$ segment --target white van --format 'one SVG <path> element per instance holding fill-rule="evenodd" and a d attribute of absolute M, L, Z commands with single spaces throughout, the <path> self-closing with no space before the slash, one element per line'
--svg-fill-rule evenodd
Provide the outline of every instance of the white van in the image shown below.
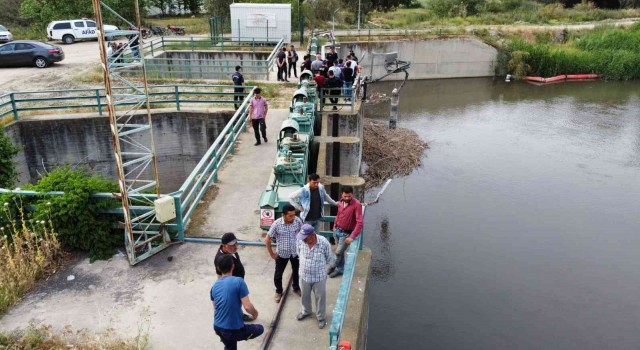
<path fill-rule="evenodd" d="M 67 44 L 71 44 L 78 40 L 93 39 L 97 39 L 96 28 L 97 30 L 95 21 L 86 19 L 79 19 L 75 20 L 54 21 L 48 24 L 47 29 L 47 35 L 49 40 L 60 40 Z M 104 24 L 104 30 L 107 37 L 110 31 L 117 31 L 118 27 L 111 25 Z"/>

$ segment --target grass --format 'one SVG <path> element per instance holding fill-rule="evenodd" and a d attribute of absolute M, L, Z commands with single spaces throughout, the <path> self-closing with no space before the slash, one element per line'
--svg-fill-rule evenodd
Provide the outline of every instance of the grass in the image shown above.
<path fill-rule="evenodd" d="M 133 339 L 125 340 L 113 337 L 108 331 L 103 334 L 95 335 L 90 334 L 86 331 L 74 331 L 68 326 L 57 334 L 50 325 L 37 327 L 31 323 L 26 329 L 19 330 L 9 333 L 0 333 L 0 349 L 50 350 L 64 350 L 68 349 L 89 350 L 143 350 L 148 348 L 148 335 L 142 333 Z"/>
<path fill-rule="evenodd" d="M 210 34 L 209 19 L 210 15 L 197 15 L 193 17 L 181 16 L 154 18 L 148 18 L 143 22 L 145 27 L 158 26 L 165 28 L 169 25 L 184 26 L 185 28 L 186 35 L 197 34 Z"/>
<path fill-rule="evenodd" d="M 551 42 L 546 38 L 542 38 L 541 42 L 519 38 L 511 41 L 507 46 L 507 50 L 515 54 L 517 51 L 520 57 L 529 67 L 527 74 L 531 75 L 548 77 L 563 74 L 572 74 L 591 73 L 600 74 L 604 78 L 610 80 L 628 80 L 640 78 L 640 23 L 627 29 L 607 27 L 603 27 L 587 32 L 570 35 L 566 43 L 557 43 Z M 520 52 L 525 53 L 523 57 Z"/>
<path fill-rule="evenodd" d="M 59 264 L 62 253 L 61 247 L 56 235 L 53 231 L 50 222 L 40 221 L 34 222 L 24 220 L 24 214 L 19 210 L 19 218 L 11 217 L 9 203 L 4 203 L 3 208 L 4 215 L 8 220 L 9 224 L 0 228 L 0 263 L 1 268 L 0 273 L 0 313 L 4 312 L 26 292 L 33 287 L 38 279 L 47 273 L 55 270 Z"/>
<path fill-rule="evenodd" d="M 506 9 L 503 5 L 490 5 L 496 3 L 500 4 L 500 1 L 487 1 L 484 7 L 479 13 L 472 15 L 461 15 L 455 7 L 452 12 L 445 16 L 440 15 L 432 10 L 431 2 L 436 0 L 423 0 L 421 8 L 410 9 L 402 8 L 388 12 L 373 11 L 370 17 L 369 23 L 364 25 L 372 28 L 408 28 L 415 29 L 436 26 L 496 25 L 513 24 L 543 24 L 576 23 L 598 21 L 609 19 L 619 19 L 640 17 L 640 9 L 630 9 L 614 10 L 600 9 L 588 4 L 579 4 L 572 8 L 563 8 L 562 5 L 554 4 L 545 5 L 537 2 L 526 0 L 513 0 L 509 2 L 511 7 Z"/>

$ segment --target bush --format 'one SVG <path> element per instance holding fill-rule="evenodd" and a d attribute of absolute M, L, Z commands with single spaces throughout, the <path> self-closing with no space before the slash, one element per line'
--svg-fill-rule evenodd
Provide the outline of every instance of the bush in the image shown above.
<path fill-rule="evenodd" d="M 100 212 L 106 209 L 118 207 L 120 203 L 113 199 L 102 199 L 90 198 L 91 194 L 102 192 L 119 192 L 118 187 L 115 183 L 91 174 L 88 168 L 72 168 L 68 165 L 51 171 L 34 185 L 28 185 L 23 188 L 39 192 L 61 191 L 65 193 L 61 196 L 23 197 L 18 199 L 16 194 L 6 194 L 0 197 L 11 219 L 20 221 L 20 213 L 28 208 L 33 211 L 28 213 L 26 220 L 46 221 L 50 220 L 63 247 L 89 252 L 90 260 L 103 259 L 111 257 L 115 251 L 114 247 L 121 243 L 120 236 L 112 233 L 111 226 L 115 219 Z M 0 225 L 6 225 L 10 223 L 6 218 L 0 218 Z"/>

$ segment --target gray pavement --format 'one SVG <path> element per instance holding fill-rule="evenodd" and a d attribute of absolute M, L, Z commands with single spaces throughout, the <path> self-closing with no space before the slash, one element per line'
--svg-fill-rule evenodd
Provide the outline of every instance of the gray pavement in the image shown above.
<path fill-rule="evenodd" d="M 80 259 L 38 286 L 0 319 L 0 331 L 8 331 L 26 327 L 31 322 L 37 325 L 51 325 L 58 331 L 69 325 L 75 330 L 85 329 L 92 333 L 108 332 L 113 336 L 132 338 L 141 335 L 148 337 L 150 349 L 223 349 L 222 345 L 212 330 L 212 307 L 209 297 L 210 286 L 216 280 L 213 259 L 218 245 L 187 243 L 173 246 L 135 267 L 130 267 L 125 256 L 120 254 L 107 261 L 98 261 L 92 264 L 86 259 Z M 241 134 L 236 152 L 221 170 L 215 199 L 200 204 L 203 221 L 192 223 L 188 230 L 188 235 L 219 237 L 222 232 L 233 231 L 244 240 L 262 240 L 257 209 L 258 198 L 265 187 L 275 156 L 275 142 L 280 123 L 288 116 L 288 110 L 272 110 L 267 118 L 269 143 L 254 147 L 253 131 Z M 260 313 L 257 322 L 267 327 L 275 315 L 277 305 L 274 301 L 273 273 L 275 265 L 264 247 L 243 246 L 239 252 L 247 273 L 245 278 L 250 290 L 250 298 Z M 270 349 L 327 349 L 329 324 L 322 330 L 318 329 L 316 319 L 310 318 L 300 322 L 294 319 L 301 307 L 300 298 L 290 292 Z M 335 299 L 341 278 L 327 280 L 327 321 L 331 320 Z M 264 337 L 241 343 L 241 349 L 259 349 Z M 291 273 L 289 267 L 283 279 L 287 282 Z M 74 280 L 67 280 L 73 274 Z"/>

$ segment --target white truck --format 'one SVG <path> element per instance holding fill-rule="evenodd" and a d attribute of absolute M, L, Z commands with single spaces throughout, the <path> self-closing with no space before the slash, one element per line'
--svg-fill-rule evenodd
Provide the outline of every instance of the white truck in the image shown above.
<path fill-rule="evenodd" d="M 78 40 L 97 39 L 96 23 L 92 20 L 84 19 L 78 19 L 76 20 L 72 20 L 54 21 L 48 24 L 47 29 L 47 36 L 49 40 L 60 40 L 66 44 L 71 44 Z M 109 32 L 115 31 L 119 30 L 117 26 L 109 25 L 104 24 L 105 37 L 109 37 Z"/>

